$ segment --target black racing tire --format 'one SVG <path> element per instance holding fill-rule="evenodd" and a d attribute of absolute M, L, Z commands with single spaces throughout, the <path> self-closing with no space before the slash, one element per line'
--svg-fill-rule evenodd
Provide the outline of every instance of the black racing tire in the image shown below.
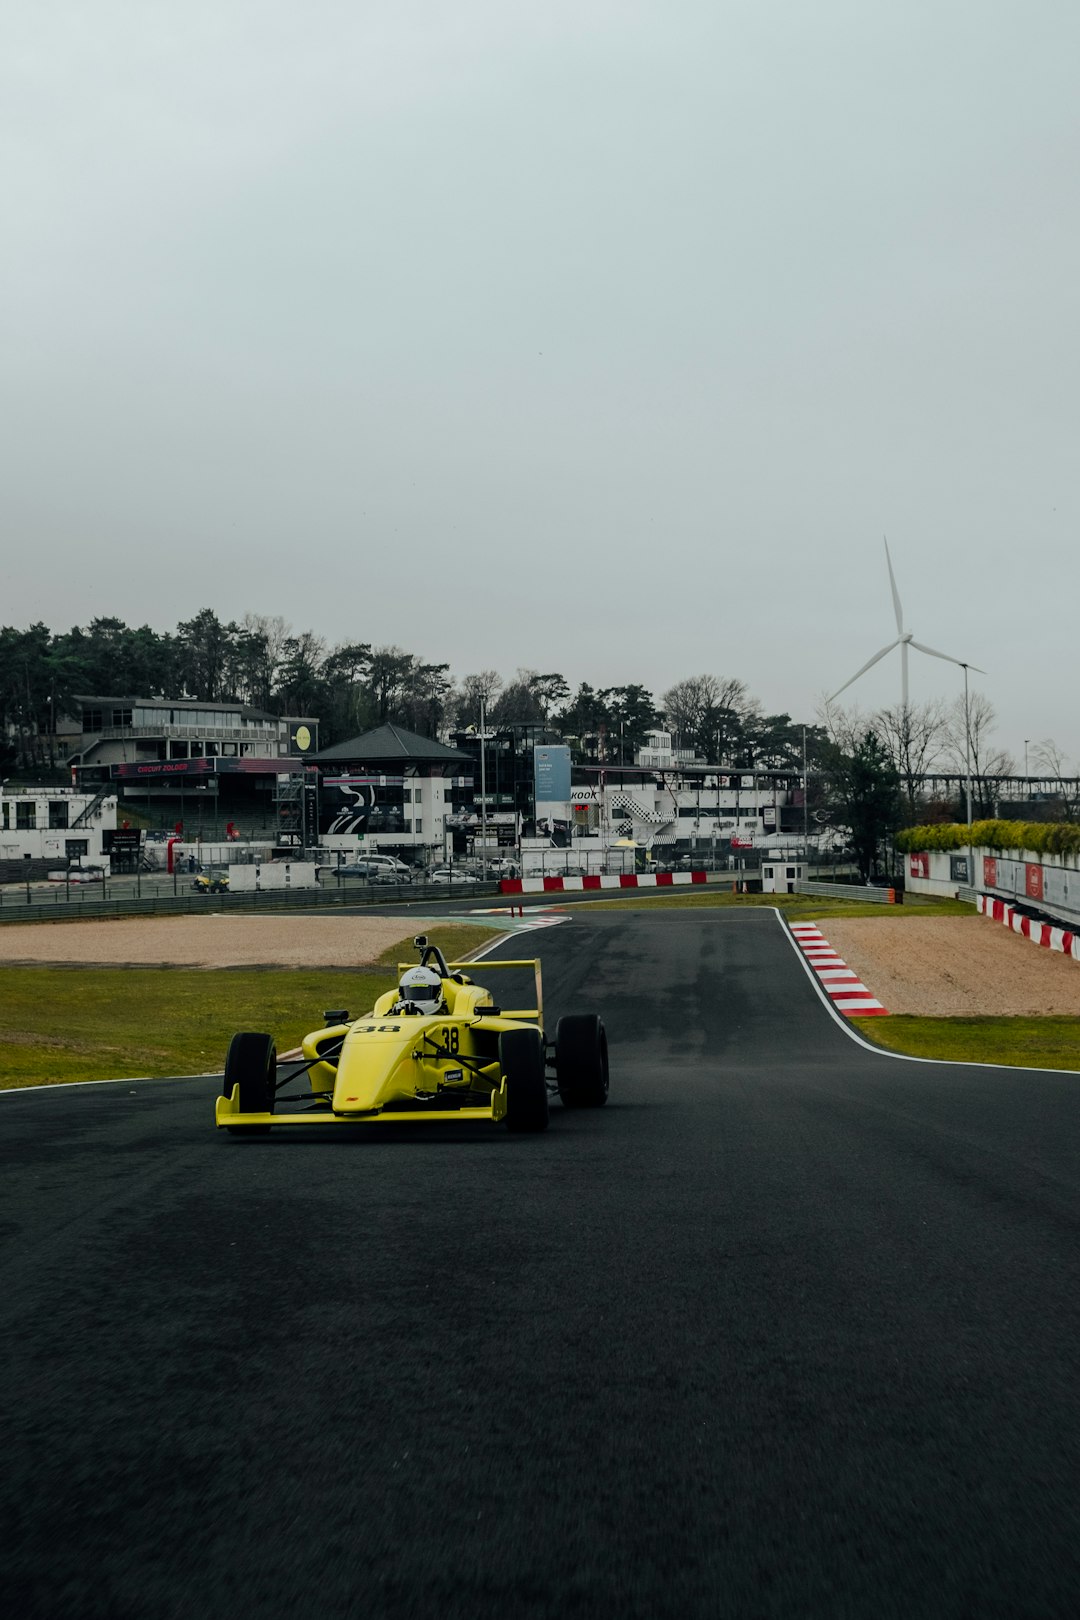
<path fill-rule="evenodd" d="M 607 1102 L 609 1087 L 609 1068 L 607 1036 L 602 1020 L 596 1015 L 573 1015 L 561 1018 L 557 1023 L 555 1040 L 556 1058 L 556 1076 L 559 1095 L 565 1108 L 601 1107 Z"/>
<path fill-rule="evenodd" d="M 273 1113 L 275 1104 L 277 1058 L 275 1043 L 270 1035 L 256 1032 L 241 1032 L 233 1037 L 227 1054 L 222 1087 L 223 1095 L 230 1096 L 234 1087 L 239 1086 L 239 1105 L 242 1113 Z M 265 1134 L 272 1128 L 268 1125 L 240 1125 L 226 1127 L 231 1134 Z"/>
<path fill-rule="evenodd" d="M 507 1111 L 505 1117 L 506 1128 L 512 1132 L 539 1132 L 548 1128 L 549 1114 L 543 1045 L 538 1031 L 530 1028 L 503 1032 L 499 1038 L 499 1063 L 506 1082 Z"/>

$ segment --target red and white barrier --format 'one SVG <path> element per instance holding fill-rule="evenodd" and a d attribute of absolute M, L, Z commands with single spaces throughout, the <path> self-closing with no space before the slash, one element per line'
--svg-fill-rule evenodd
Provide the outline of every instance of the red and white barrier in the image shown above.
<path fill-rule="evenodd" d="M 980 893 L 976 898 L 977 909 L 982 914 L 1001 922 L 1007 927 L 1045 948 L 1053 950 L 1080 961 L 1080 936 L 1060 927 L 1041 922 L 1022 914 L 1007 902 Z"/>
<path fill-rule="evenodd" d="M 557 892 L 576 892 L 609 889 L 660 888 L 707 883 L 707 873 L 703 871 L 669 873 L 567 876 L 547 876 L 500 880 L 500 891 L 505 894 L 523 894 Z"/>
<path fill-rule="evenodd" d="M 832 948 L 815 923 L 792 923 L 791 932 L 832 1005 L 848 1017 L 887 1016 L 887 1010 L 862 982 L 860 978 Z"/>

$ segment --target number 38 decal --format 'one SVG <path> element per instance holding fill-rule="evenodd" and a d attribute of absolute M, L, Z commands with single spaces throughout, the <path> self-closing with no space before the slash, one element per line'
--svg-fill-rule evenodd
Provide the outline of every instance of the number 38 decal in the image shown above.
<path fill-rule="evenodd" d="M 443 1050 L 449 1053 L 457 1053 L 459 1049 L 459 1030 L 457 1026 L 451 1025 L 445 1027 L 441 1030 Z"/>

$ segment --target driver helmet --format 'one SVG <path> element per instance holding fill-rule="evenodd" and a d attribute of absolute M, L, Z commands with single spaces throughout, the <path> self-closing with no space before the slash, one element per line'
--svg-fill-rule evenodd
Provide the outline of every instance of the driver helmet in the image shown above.
<path fill-rule="evenodd" d="M 407 970 L 400 981 L 399 990 L 399 1005 L 402 1009 L 427 1015 L 436 1014 L 443 1002 L 441 977 L 430 968 L 417 966 Z"/>

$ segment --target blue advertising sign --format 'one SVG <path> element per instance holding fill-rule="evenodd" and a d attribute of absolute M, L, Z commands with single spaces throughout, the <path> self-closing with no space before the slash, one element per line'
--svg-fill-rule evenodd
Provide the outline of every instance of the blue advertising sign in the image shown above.
<path fill-rule="evenodd" d="M 571 775 L 570 748 L 564 744 L 534 748 L 534 787 L 536 804 L 569 802 L 571 795 Z"/>

